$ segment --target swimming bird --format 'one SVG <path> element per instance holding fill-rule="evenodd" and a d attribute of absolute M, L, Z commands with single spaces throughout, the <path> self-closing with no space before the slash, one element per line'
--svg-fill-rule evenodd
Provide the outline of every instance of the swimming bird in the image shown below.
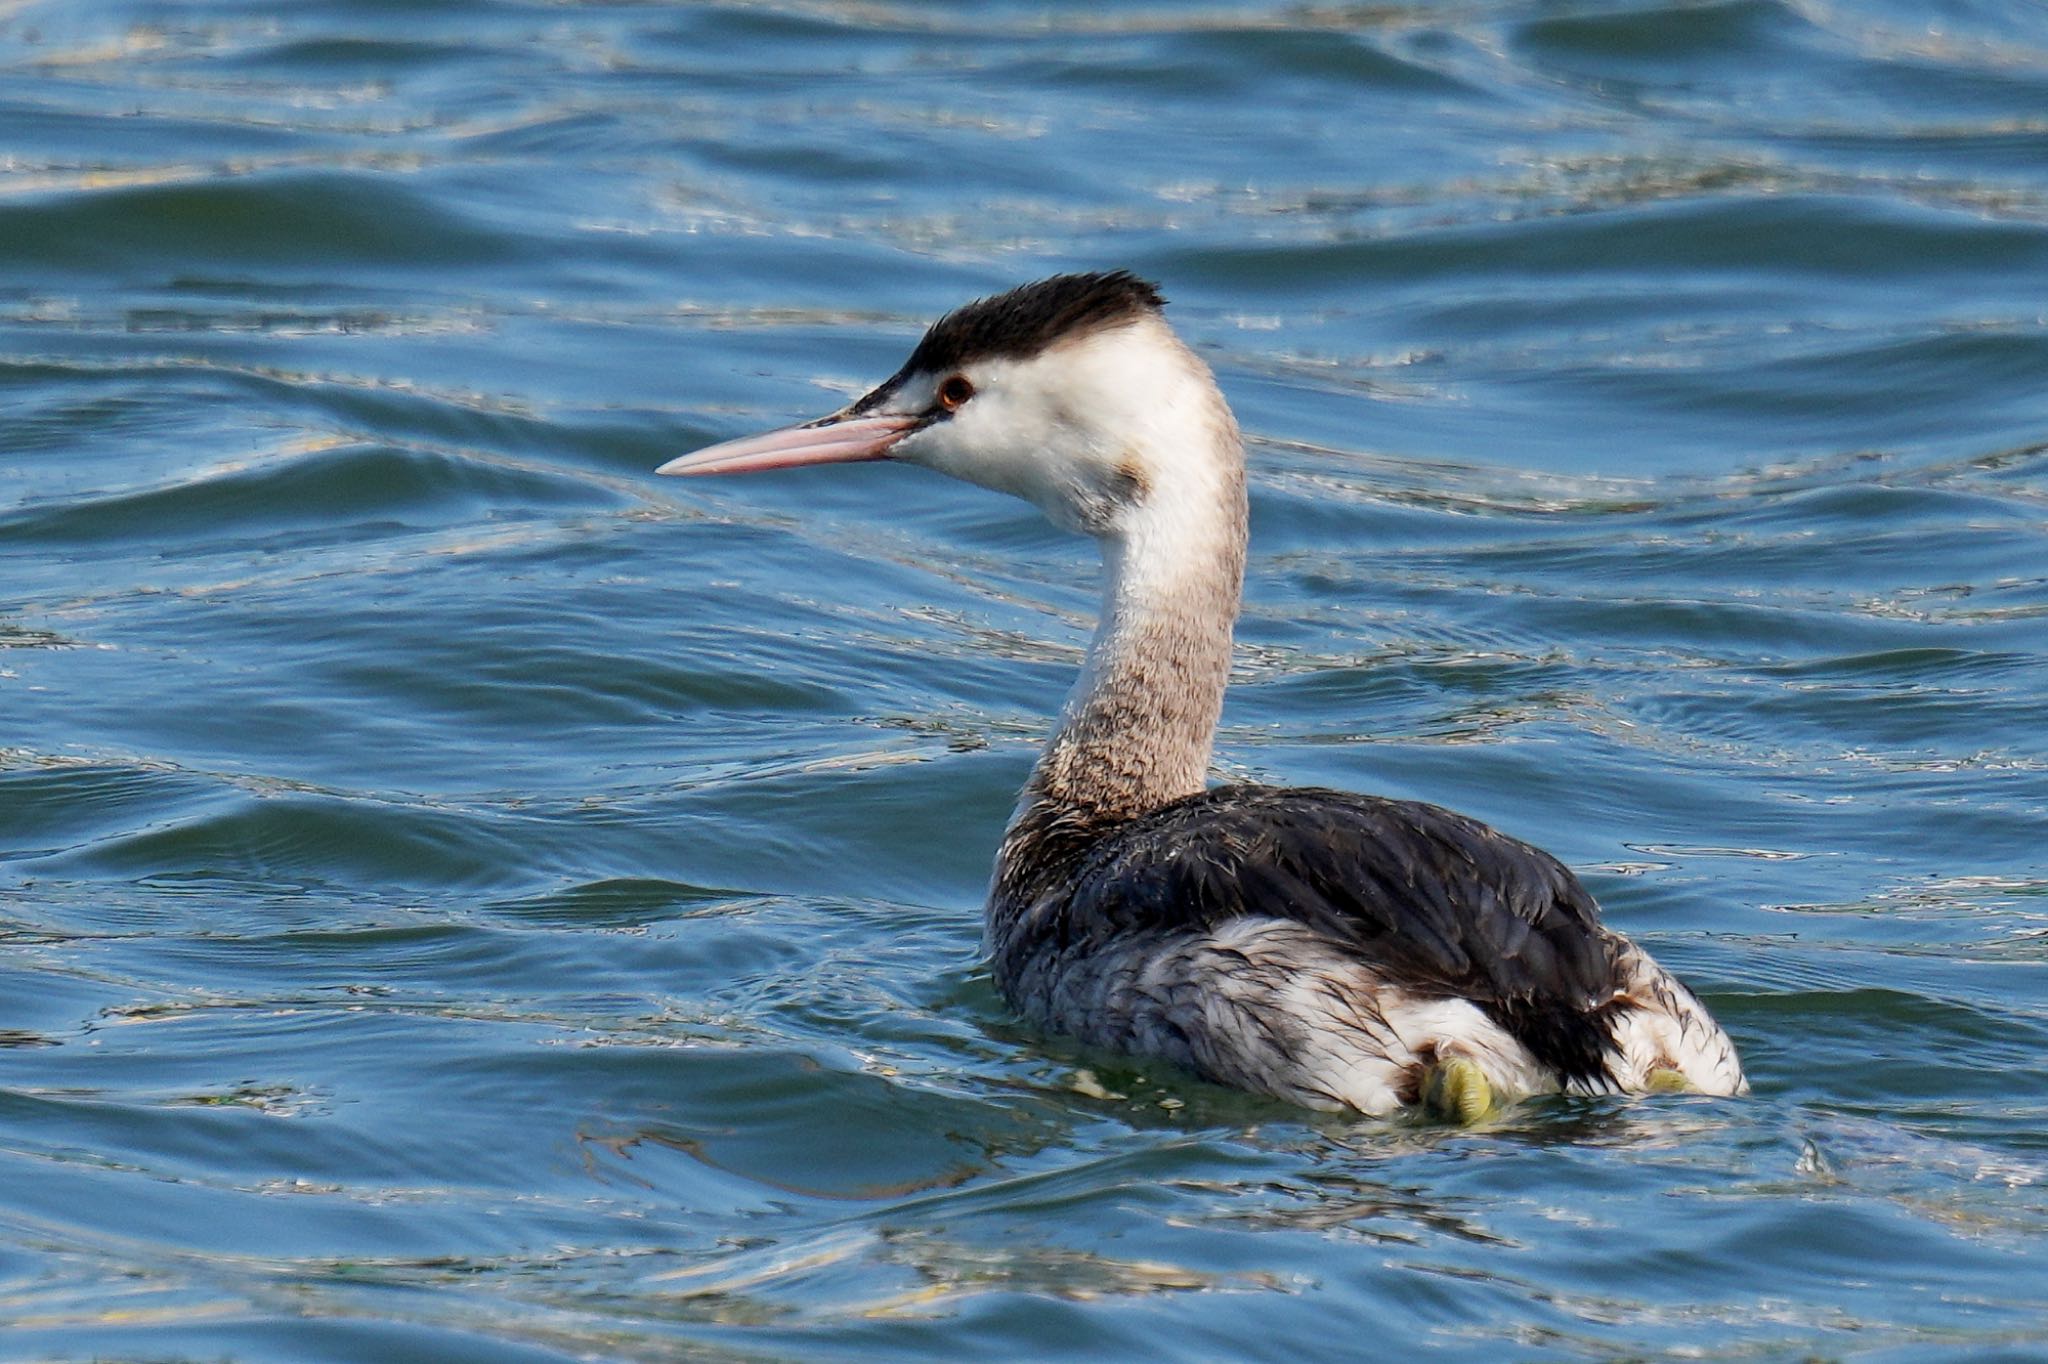
<path fill-rule="evenodd" d="M 1125 271 L 1065 274 L 963 305 L 931 326 L 896 373 L 842 410 L 801 425 L 724 442 L 662 464 L 660 474 L 712 475 L 882 459 L 912 463 L 1030 501 L 1055 523 L 1098 540 L 1105 566 L 1101 614 L 1082 668 L 998 848 L 986 910 L 986 949 L 1001 994 L 1033 1024 L 1121 1054 L 1169 1061 L 1214 1081 L 1320 1109 L 1387 1115 L 1408 1106 L 1473 1123 L 1522 1095 L 1683 1089 L 1725 1095 L 1747 1090 L 1733 1043 L 1689 989 L 1601 920 L 1594 898 L 1561 862 L 1476 820 L 1430 804 L 1324 789 L 1207 783 L 1242 587 L 1248 526 L 1244 448 L 1235 419 L 1207 366 L 1172 331 L 1157 286 Z"/>

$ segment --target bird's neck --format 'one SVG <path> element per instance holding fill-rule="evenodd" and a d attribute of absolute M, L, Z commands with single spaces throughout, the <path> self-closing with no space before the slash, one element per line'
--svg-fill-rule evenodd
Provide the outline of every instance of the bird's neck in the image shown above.
<path fill-rule="evenodd" d="M 1027 785 L 1007 845 L 1064 831 L 1071 838 L 1129 819 L 1205 788 L 1210 755 L 1230 667 L 1233 626 L 1239 605 L 1246 548 L 1246 505 L 1241 448 L 1226 409 L 1202 434 L 1219 445 L 1218 457 L 1203 476 L 1152 494 L 1103 539 L 1105 578 L 1102 613 L 1081 674 Z"/>

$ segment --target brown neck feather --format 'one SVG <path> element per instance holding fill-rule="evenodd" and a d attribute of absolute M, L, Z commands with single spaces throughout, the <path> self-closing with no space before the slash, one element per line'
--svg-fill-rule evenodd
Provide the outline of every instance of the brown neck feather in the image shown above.
<path fill-rule="evenodd" d="M 1203 789 L 1230 665 L 1233 627 L 1239 604 L 1246 547 L 1246 508 L 1241 449 L 1232 423 L 1214 436 L 1225 447 L 1210 485 L 1184 489 L 1178 499 L 1155 499 L 1104 540 L 1106 578 L 1103 613 L 1078 682 L 1026 787 L 997 861 L 998 898 L 1063 867 L 1102 831 Z"/>

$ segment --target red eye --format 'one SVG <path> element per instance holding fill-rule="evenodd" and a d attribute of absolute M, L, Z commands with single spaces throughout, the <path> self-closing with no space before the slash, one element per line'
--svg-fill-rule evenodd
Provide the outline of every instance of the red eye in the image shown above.
<path fill-rule="evenodd" d="M 974 385 L 964 376 L 956 374 L 943 381 L 938 388 L 936 396 L 940 405 L 949 411 L 957 410 L 975 395 Z"/>

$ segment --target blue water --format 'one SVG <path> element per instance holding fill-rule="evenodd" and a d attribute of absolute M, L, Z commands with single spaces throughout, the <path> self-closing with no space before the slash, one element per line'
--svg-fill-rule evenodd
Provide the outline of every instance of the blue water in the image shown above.
<path fill-rule="evenodd" d="M 2048 8 L 2028 0 L 1032 5 L 0 1 L 0 1356 L 40 1360 L 1638 1359 L 2048 1359 Z M 1752 1098 L 1531 1103 L 1481 1131 L 1324 1118 L 1078 1051 L 1012 1020 L 978 967 L 978 909 L 992 847 L 1090 627 L 1094 557 L 1016 503 L 885 465 L 681 484 L 649 470 L 695 445 L 826 410 L 893 370 L 926 321 L 959 301 L 1057 270 L 1117 266 L 1155 276 L 1239 412 L 1253 448 L 1255 540 L 1220 772 L 1435 800 L 1550 848 L 1580 871 L 1620 926 L 1699 988 L 1744 1050 Z"/>

